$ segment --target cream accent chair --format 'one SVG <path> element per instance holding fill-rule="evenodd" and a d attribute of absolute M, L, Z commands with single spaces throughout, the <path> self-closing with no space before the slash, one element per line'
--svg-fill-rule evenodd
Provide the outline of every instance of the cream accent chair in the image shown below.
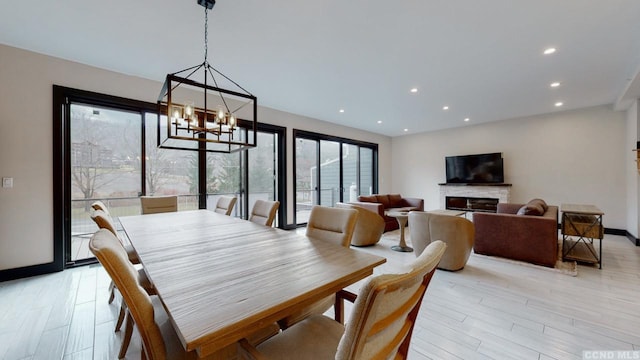
<path fill-rule="evenodd" d="M 313 316 L 295 325 L 256 347 L 251 345 L 248 341 L 241 341 L 241 347 L 246 358 L 257 360 L 267 359 L 292 360 L 338 359 L 345 360 L 396 359 L 407 359 L 413 329 L 424 295 L 439 262 L 445 252 L 447 245 L 440 241 L 433 241 L 414 262 L 409 272 L 402 274 L 385 274 L 369 278 L 360 291 L 358 296 L 344 291 L 339 292 L 348 300 L 356 299 L 351 316 L 345 327 L 341 323 L 322 315 Z"/>
<path fill-rule="evenodd" d="M 335 207 L 342 208 L 348 208 L 358 210 L 358 216 L 353 236 L 351 241 L 351 245 L 360 247 L 361 246 L 368 246 L 375 245 L 380 240 L 385 228 L 385 220 L 377 213 L 359 206 L 347 203 L 337 202 Z"/>
<path fill-rule="evenodd" d="M 177 196 L 140 196 L 141 206 L 141 210 L 142 214 L 150 214 L 170 212 L 178 212 Z"/>
<path fill-rule="evenodd" d="M 434 240 L 441 240 L 447 244 L 447 249 L 439 265 L 440 269 L 452 271 L 457 271 L 463 269 L 467 262 L 474 244 L 475 232 L 474 224 L 470 220 L 457 216 L 444 215 L 418 211 L 413 211 L 409 213 L 410 235 L 411 240 L 416 256 L 420 255 L 427 245 Z"/>
<path fill-rule="evenodd" d="M 160 301 L 156 298 L 152 299 L 137 282 L 137 271 L 128 260 L 126 253 L 115 236 L 109 230 L 101 229 L 92 236 L 89 244 L 89 248 L 105 269 L 120 291 L 139 332 L 142 340 L 142 359 L 155 360 L 198 359 L 196 351 L 186 353 Z M 257 331 L 250 338 L 249 342 L 256 344 L 278 333 L 279 330 L 275 322 Z M 234 344 L 223 350 L 232 354 L 235 350 L 237 345 Z"/>
<path fill-rule="evenodd" d="M 234 207 L 237 200 L 238 199 L 234 196 L 235 197 L 227 196 L 221 196 L 218 200 L 216 204 L 216 206 L 214 210 L 216 213 L 224 214 L 225 215 L 230 216 L 231 213 Z"/>
<path fill-rule="evenodd" d="M 266 226 L 271 227 L 275 218 L 275 216 L 278 210 L 280 203 L 279 201 L 256 200 L 253 207 L 249 220 L 250 221 Z"/>
<path fill-rule="evenodd" d="M 345 209 L 320 206 L 314 206 L 311 211 L 306 230 L 306 236 L 310 238 L 326 241 L 345 247 L 349 247 L 354 232 L 358 214 L 357 210 L 351 209 Z M 335 294 L 323 299 L 279 321 L 280 328 L 285 329 L 298 322 L 312 315 L 319 314 L 323 314 L 335 304 L 336 299 Z"/>

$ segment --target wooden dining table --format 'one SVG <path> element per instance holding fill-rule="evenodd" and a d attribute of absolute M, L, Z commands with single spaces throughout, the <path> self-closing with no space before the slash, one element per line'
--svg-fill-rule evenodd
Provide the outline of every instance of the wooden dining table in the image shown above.
<path fill-rule="evenodd" d="M 247 336 L 258 328 L 283 318 L 301 308 L 338 291 L 372 274 L 375 267 L 384 263 L 385 258 L 304 236 L 297 233 L 259 225 L 248 221 L 203 210 L 120 217 L 121 225 L 138 255 L 147 274 L 154 286 L 186 351 L 196 351 L 201 358 L 212 355 Z"/>

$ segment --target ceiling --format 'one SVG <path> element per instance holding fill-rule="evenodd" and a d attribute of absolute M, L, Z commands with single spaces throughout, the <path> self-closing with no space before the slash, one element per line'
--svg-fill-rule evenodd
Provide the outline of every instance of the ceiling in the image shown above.
<path fill-rule="evenodd" d="M 310 1 L 290 0 L 219 0 L 209 15 L 209 62 L 255 95 L 260 105 L 391 136 L 402 135 L 606 104 L 621 110 L 640 94 L 640 0 L 425 0 L 421 1 L 339 0 Z M 166 75 L 202 62 L 204 54 L 204 9 L 194 0 L 122 0 L 96 1 L 78 0 L 32 1 L 0 0 L 0 43 L 123 73 L 159 81 Z M 542 55 L 548 46 L 558 49 L 553 55 Z M 557 81 L 561 85 L 553 89 L 550 84 Z"/>

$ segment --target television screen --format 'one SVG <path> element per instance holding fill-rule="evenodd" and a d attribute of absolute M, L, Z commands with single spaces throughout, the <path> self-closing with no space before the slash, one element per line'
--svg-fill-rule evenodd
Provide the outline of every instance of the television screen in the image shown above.
<path fill-rule="evenodd" d="M 457 156 L 449 156 L 445 158 L 446 164 L 446 183 L 467 183 L 471 184 L 492 183 L 504 183 L 503 161 L 501 153 L 490 153 L 484 154 Z"/>

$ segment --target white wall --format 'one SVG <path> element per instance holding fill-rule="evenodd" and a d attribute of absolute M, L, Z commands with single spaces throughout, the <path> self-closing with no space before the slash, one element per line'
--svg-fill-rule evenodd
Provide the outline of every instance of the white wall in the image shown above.
<path fill-rule="evenodd" d="M 120 74 L 64 60 L 0 45 L 0 177 L 14 177 L 14 187 L 10 189 L 0 188 L 0 270 L 53 262 L 53 214 L 52 171 L 61 171 L 52 167 L 52 85 L 58 85 L 150 102 L 155 102 L 161 86 L 160 82 Z M 261 107 L 259 111 L 259 121 L 289 127 L 287 137 L 287 179 L 289 198 L 293 199 L 291 189 L 293 183 L 291 127 L 380 144 L 380 178 L 390 179 L 390 158 L 391 138 Z M 389 184 L 381 183 L 381 191 L 389 191 Z M 290 201 L 289 219 L 292 218 L 293 201 Z"/>
<path fill-rule="evenodd" d="M 629 150 L 635 149 L 640 138 L 640 115 L 638 107 L 638 100 L 636 100 L 626 114 L 626 141 L 625 141 L 627 160 L 625 165 L 627 185 L 626 189 L 627 195 L 627 231 L 637 239 L 640 233 L 639 214 L 638 209 L 640 202 L 640 192 L 639 190 L 640 184 L 638 168 L 636 162 L 637 156 L 636 152 Z"/>
<path fill-rule="evenodd" d="M 445 181 L 444 156 L 495 152 L 503 152 L 506 183 L 512 183 L 511 202 L 525 202 L 535 197 L 543 198 L 550 204 L 572 203 L 597 205 L 605 214 L 603 221 L 606 228 L 627 229 L 626 173 L 629 150 L 625 143 L 625 113 L 613 111 L 609 105 L 591 108 L 468 126 L 453 129 L 392 138 L 392 190 L 408 196 L 425 198 L 425 210 L 439 208 L 439 184 Z"/>

